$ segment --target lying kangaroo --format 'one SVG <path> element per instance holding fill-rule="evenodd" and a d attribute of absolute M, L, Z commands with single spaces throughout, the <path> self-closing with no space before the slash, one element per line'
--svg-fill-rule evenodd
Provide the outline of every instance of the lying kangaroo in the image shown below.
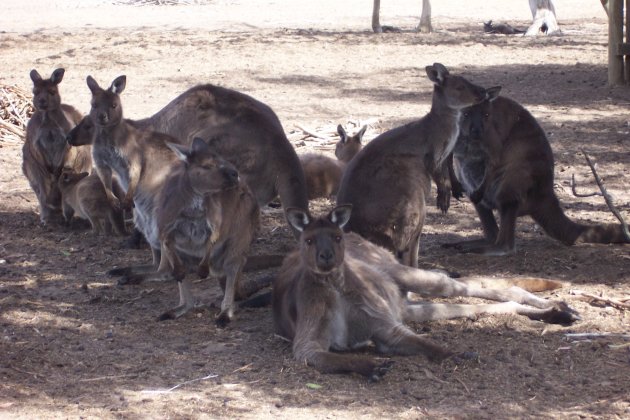
<path fill-rule="evenodd" d="M 484 32 L 492 34 L 502 34 L 507 35 L 522 34 L 526 32 L 523 30 L 516 29 L 510 25 L 501 23 L 497 24 L 493 24 L 491 20 L 483 23 L 484 27 Z"/>
<path fill-rule="evenodd" d="M 517 216 L 530 215 L 549 235 L 569 246 L 577 242 L 604 243 L 628 243 L 621 225 L 597 225 L 589 226 L 576 223 L 566 217 L 554 192 L 554 160 L 552 151 L 544 131 L 530 113 L 515 101 L 504 97 L 493 97 L 464 111 L 461 135 L 453 152 L 454 169 L 458 179 L 467 193 L 472 197 L 484 231 L 485 239 L 449 244 L 464 251 L 493 255 L 506 255 L 515 250 L 515 227 Z M 500 228 L 493 214 L 493 209 L 499 210 Z"/>
<path fill-rule="evenodd" d="M 343 127 L 340 124 L 337 128 L 340 138 L 336 145 L 335 152 L 337 160 L 334 160 L 325 155 L 312 153 L 301 155 L 299 156 L 304 172 L 308 193 L 308 200 L 324 197 L 330 197 L 336 195 L 338 190 L 342 175 L 346 165 L 362 148 L 361 140 L 368 126 L 363 127 L 354 136 L 348 136 Z"/>
<path fill-rule="evenodd" d="M 110 274 L 123 276 L 120 282 L 127 283 L 175 278 L 178 282 L 180 291 L 180 306 L 162 315 L 161 319 L 179 317 L 188 311 L 193 305 L 188 283 L 184 280 L 185 268 L 183 261 L 192 259 L 197 265 L 202 259 L 200 272 L 216 271 L 227 275 L 227 285 L 218 324 L 225 325 L 232 318 L 234 295 L 246 254 L 258 223 L 258 209 L 256 201 L 239 179 L 238 173 L 234 167 L 213 153 L 202 139 L 194 139 L 190 149 L 178 144 L 176 139 L 168 135 L 137 128 L 134 122 L 123 119 L 122 106 L 119 95 L 125 90 L 126 76 L 117 77 L 107 90 L 101 88 L 93 78 L 88 76 L 87 82 L 92 94 L 92 104 L 88 126 L 78 127 L 69 137 L 79 136 L 93 130 L 93 151 L 96 168 L 111 201 L 117 202 L 111 191 L 112 171 L 116 174 L 126 192 L 122 207 L 134 202 L 134 224 L 144 235 L 152 250 L 153 265 L 110 270 Z"/>
<path fill-rule="evenodd" d="M 78 173 L 73 170 L 64 169 L 59 179 L 58 184 L 62 197 L 62 207 L 65 220 L 69 225 L 73 215 L 89 221 L 95 234 L 111 234 L 112 228 L 117 235 L 122 236 L 126 235 L 123 213 L 120 209 L 113 208 L 108 199 L 100 179 L 95 173 L 90 174 L 86 172 Z"/>
<path fill-rule="evenodd" d="M 420 237 L 425 217 L 425 202 L 430 190 L 432 177 L 438 188 L 437 206 L 444 212 L 449 208 L 451 189 L 448 164 L 444 164 L 456 142 L 458 135 L 461 109 L 481 101 L 487 97 L 486 90 L 471 83 L 462 77 L 451 75 L 441 63 L 426 67 L 427 76 L 434 84 L 432 107 L 429 113 L 421 119 L 383 133 L 372 141 L 349 163 L 343 176 L 337 198 L 337 204 L 353 204 L 353 217 L 348 224 L 348 228 L 369 240 L 394 251 L 403 264 L 417 268 Z"/>
<path fill-rule="evenodd" d="M 460 317 L 470 317 L 485 313 L 515 313 L 552 323 L 571 323 L 578 317 L 566 304 L 542 299 L 518 287 L 503 290 L 479 287 L 477 282 L 496 280 L 487 278 L 452 279 L 443 274 L 400 265 L 390 252 L 365 240 L 355 233 L 344 234 L 341 230 L 350 218 L 351 206 L 338 206 L 325 217 L 313 218 L 304 210 L 292 209 L 287 210 L 289 221 L 301 234 L 299 248 L 287 256 L 274 282 L 272 299 L 274 322 L 278 333 L 292 341 L 294 358 L 312 366 L 323 373 L 340 373 L 355 372 L 376 381 L 389 369 L 389 363 L 381 364 L 369 356 L 342 354 L 336 352 L 358 349 L 373 341 L 379 353 L 406 355 L 423 354 L 433 361 L 439 361 L 451 356 L 452 352 L 431 341 L 421 337 L 404 325 L 405 321 L 419 322 Z M 415 303 L 404 300 L 407 292 L 436 297 L 468 296 L 500 301 L 504 303 L 470 305 L 435 303 Z"/>
<path fill-rule="evenodd" d="M 27 125 L 25 142 L 23 146 L 23 171 L 38 199 L 40 208 L 40 219 L 42 224 L 46 224 L 49 220 L 52 211 L 61 210 L 61 198 L 57 183 L 62 168 L 67 167 L 74 169 L 78 172 L 89 171 L 91 167 L 90 147 L 71 148 L 66 144 L 65 137 L 67 132 L 81 120 L 81 114 L 70 106 L 62 103 L 58 88 L 64 76 L 64 68 L 57 68 L 49 79 L 43 79 L 36 70 L 31 70 L 30 77 L 34 84 L 33 93 L 33 102 L 36 110 Z"/>

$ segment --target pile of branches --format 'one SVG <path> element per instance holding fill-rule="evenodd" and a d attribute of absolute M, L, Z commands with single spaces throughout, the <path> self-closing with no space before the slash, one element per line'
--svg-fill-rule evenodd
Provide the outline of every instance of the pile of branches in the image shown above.
<path fill-rule="evenodd" d="M 15 86 L 0 86 L 0 143 L 18 143 L 23 141 L 25 137 L 26 124 L 31 117 L 34 111 L 31 93 Z"/>

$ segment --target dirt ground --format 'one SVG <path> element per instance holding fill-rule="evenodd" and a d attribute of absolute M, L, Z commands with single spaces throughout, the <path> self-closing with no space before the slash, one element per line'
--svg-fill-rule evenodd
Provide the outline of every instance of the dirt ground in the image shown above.
<path fill-rule="evenodd" d="M 175 284 L 149 284 L 121 287 L 104 273 L 111 267 L 150 260 L 149 250 L 122 250 L 119 238 L 94 237 L 87 229 L 39 225 L 37 201 L 21 171 L 21 143 L 0 143 L 0 418 L 185 418 L 218 417 L 271 418 L 417 418 L 421 417 L 466 418 L 546 417 L 563 418 L 630 418 L 630 349 L 623 337 L 568 339 L 566 333 L 630 333 L 630 314 L 616 307 L 589 302 L 570 292 L 575 289 L 620 300 L 630 298 L 630 247 L 583 244 L 568 248 L 549 238 L 527 217 L 518 222 L 517 254 L 506 257 L 462 255 L 440 244 L 481 234 L 472 205 L 466 200 L 454 203 L 446 216 L 439 213 L 431 201 L 422 240 L 421 263 L 436 264 L 465 275 L 532 276 L 563 280 L 567 286 L 545 296 L 566 301 L 581 313 L 582 320 L 571 327 L 551 326 L 515 316 L 496 316 L 413 325 L 419 331 L 455 350 L 478 352 L 479 358 L 458 366 L 431 364 L 421 357 L 393 357 L 395 365 L 382 382 L 371 384 L 359 377 L 321 374 L 292 360 L 290 345 L 274 335 L 269 308 L 240 310 L 227 330 L 216 329 L 213 320 L 221 294 L 216 283 L 197 281 L 194 290 L 204 307 L 176 321 L 156 322 L 157 315 L 178 302 Z M 290 135 L 299 126 L 315 131 L 350 121 L 371 121 L 366 139 L 427 113 L 432 89 L 423 67 L 436 61 L 484 86 L 503 85 L 503 94 L 524 103 L 546 129 L 556 157 L 557 193 L 570 217 L 588 222 L 615 222 L 601 197 L 576 198 L 571 195 L 570 178 L 574 173 L 582 192 L 596 189 L 579 148 L 588 149 L 622 213 L 630 218 L 630 116 L 630 90 L 606 86 L 607 22 L 597 0 L 557 1 L 558 17 L 564 36 L 534 39 L 483 34 L 481 21 L 492 19 L 525 28 L 531 19 L 526 1 L 442 1 L 433 5 L 435 34 L 413 34 L 421 1 L 384 1 L 382 23 L 400 25 L 402 33 L 375 35 L 370 32 L 371 1 L 367 0 L 260 1 L 218 0 L 199 6 L 121 6 L 102 1 L 3 2 L 0 18 L 1 84 L 31 88 L 28 72 L 34 67 L 44 75 L 61 66 L 67 70 L 61 89 L 63 99 L 85 113 L 89 108 L 88 73 L 106 86 L 118 75 L 127 74 L 127 88 L 121 97 L 128 118 L 147 117 L 191 85 L 210 82 L 243 91 L 272 106 Z M 254 253 L 287 252 L 294 243 L 279 211 L 266 210 Z M 297 151 L 331 152 L 330 141 L 303 140 L 292 134 Z M 334 203 L 322 199 L 311 204 L 315 213 L 330 209 Z"/>

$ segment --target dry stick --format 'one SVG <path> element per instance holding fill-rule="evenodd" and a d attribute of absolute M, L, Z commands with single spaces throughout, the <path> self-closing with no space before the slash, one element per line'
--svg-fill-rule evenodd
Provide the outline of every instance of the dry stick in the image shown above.
<path fill-rule="evenodd" d="M 568 339 L 581 339 L 602 338 L 613 338 L 630 339 L 630 334 L 611 333 L 606 332 L 602 333 L 566 333 L 565 336 Z"/>
<path fill-rule="evenodd" d="M 630 309 L 630 303 L 625 303 L 621 301 L 609 298 L 602 297 L 585 292 L 581 290 L 570 290 L 570 294 L 581 296 L 601 302 L 605 303 L 618 309 L 623 310 Z"/>
<path fill-rule="evenodd" d="M 172 387 L 167 389 L 145 390 L 142 391 L 142 393 L 159 394 L 169 393 L 178 388 L 187 384 L 189 384 L 195 382 L 209 379 L 218 377 L 219 376 L 215 374 L 212 374 L 199 378 L 183 382 Z"/>
<path fill-rule="evenodd" d="M 594 165 L 590 159 L 590 158 L 584 149 L 581 150 L 594 176 L 596 182 L 604 198 L 607 205 L 613 214 L 620 222 L 622 226 L 623 232 L 626 240 L 630 243 L 630 232 L 628 228 L 628 224 L 620 213 L 614 205 L 612 198 L 606 189 L 601 178 L 600 177 L 597 172 Z"/>
<path fill-rule="evenodd" d="M 328 140 L 330 138 L 324 137 L 323 137 L 320 135 L 297 124 L 296 123 L 295 127 L 312 137 L 319 138 L 324 140 Z"/>
<path fill-rule="evenodd" d="M 600 196 L 603 195 L 599 192 L 595 192 L 582 194 L 577 192 L 576 189 L 575 174 L 572 174 L 571 183 L 571 189 L 574 196 L 582 198 L 596 196 Z"/>

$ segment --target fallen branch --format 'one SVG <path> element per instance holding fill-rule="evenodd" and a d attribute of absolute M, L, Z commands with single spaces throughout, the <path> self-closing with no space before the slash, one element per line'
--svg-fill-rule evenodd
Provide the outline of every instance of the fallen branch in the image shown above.
<path fill-rule="evenodd" d="M 219 376 L 215 374 L 211 374 L 206 376 L 199 378 L 183 382 L 172 387 L 167 389 L 145 390 L 142 391 L 142 393 L 155 394 L 162 394 L 169 393 L 183 386 L 191 383 L 209 379 L 218 377 Z"/>
<path fill-rule="evenodd" d="M 585 339 L 606 338 L 617 338 L 626 339 L 626 340 L 630 339 L 630 334 L 612 333 L 605 332 L 603 333 L 566 333 L 565 336 L 568 339 Z"/>
<path fill-rule="evenodd" d="M 625 303 L 625 301 L 618 300 L 595 295 L 581 290 L 570 290 L 569 294 L 580 296 L 600 302 L 607 304 L 618 309 L 623 310 L 630 309 L 630 303 Z"/>
<path fill-rule="evenodd" d="M 572 174 L 571 183 L 571 188 L 572 192 L 575 197 L 583 198 L 595 196 L 602 196 L 601 192 L 583 193 L 585 194 L 579 193 L 578 193 L 576 189 L 575 174 Z"/>
<path fill-rule="evenodd" d="M 626 240 L 630 243 L 630 233 L 627 223 L 621 214 L 618 210 L 614 205 L 612 198 L 606 189 L 601 178 L 600 177 L 597 172 L 595 166 L 590 159 L 590 158 L 584 149 L 581 150 L 594 176 L 596 182 L 602 194 L 607 205 L 613 214 L 620 222 L 622 226 L 623 232 Z"/>

